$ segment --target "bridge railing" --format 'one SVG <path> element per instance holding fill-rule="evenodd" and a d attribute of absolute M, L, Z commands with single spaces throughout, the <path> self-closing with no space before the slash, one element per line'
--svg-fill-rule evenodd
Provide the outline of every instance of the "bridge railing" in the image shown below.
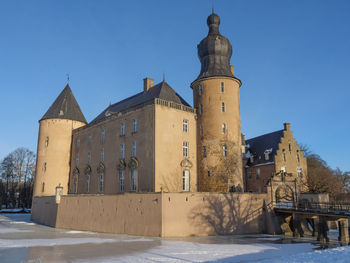
<path fill-rule="evenodd" d="M 284 209 L 289 209 L 307 211 L 328 212 L 334 212 L 349 213 L 350 215 L 350 204 L 330 202 L 312 202 L 302 200 L 302 201 L 298 202 L 288 201 L 276 203 L 274 205 L 275 208 Z"/>

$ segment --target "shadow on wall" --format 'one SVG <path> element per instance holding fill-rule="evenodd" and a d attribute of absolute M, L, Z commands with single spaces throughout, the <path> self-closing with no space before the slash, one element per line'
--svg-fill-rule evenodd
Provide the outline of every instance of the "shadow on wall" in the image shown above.
<path fill-rule="evenodd" d="M 232 194 L 228 193 L 218 195 L 205 197 L 204 204 L 198 206 L 193 209 L 189 217 L 192 222 L 198 226 L 202 227 L 204 231 L 212 235 L 220 235 L 256 233 L 261 233 L 265 232 L 264 211 L 264 200 L 259 199 L 259 198 L 242 194 Z"/>

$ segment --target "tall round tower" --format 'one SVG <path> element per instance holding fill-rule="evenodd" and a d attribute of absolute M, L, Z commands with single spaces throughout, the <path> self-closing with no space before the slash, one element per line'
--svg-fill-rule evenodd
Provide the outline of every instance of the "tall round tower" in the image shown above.
<path fill-rule="evenodd" d="M 241 81 L 233 75 L 233 68 L 230 64 L 230 60 L 232 53 L 232 47 L 228 39 L 221 35 L 219 31 L 220 17 L 213 13 L 207 19 L 209 30 L 208 35 L 202 40 L 198 46 L 198 54 L 201 64 L 201 71 L 198 77 L 190 86 L 193 90 L 194 106 L 197 110 L 197 131 L 198 191 L 243 191 L 243 184 L 241 141 L 241 134 L 240 111 L 239 89 L 241 85 Z"/>
<path fill-rule="evenodd" d="M 39 122 L 39 133 L 37 151 L 36 171 L 33 196 L 42 196 L 55 195 L 56 186 L 60 185 L 63 186 L 63 194 L 67 194 L 69 177 L 72 136 L 72 130 L 80 127 L 86 125 L 86 120 L 68 84 L 66 86 Z"/>

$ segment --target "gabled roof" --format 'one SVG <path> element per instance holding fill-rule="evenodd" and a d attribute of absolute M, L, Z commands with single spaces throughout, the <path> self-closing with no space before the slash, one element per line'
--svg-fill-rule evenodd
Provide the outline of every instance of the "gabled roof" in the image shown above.
<path fill-rule="evenodd" d="M 87 123 L 87 122 L 74 96 L 68 84 L 66 86 L 53 103 L 48 110 L 41 119 L 41 120 L 48 119 L 66 119 L 78 121 L 85 123 Z"/>
<path fill-rule="evenodd" d="M 250 154 L 253 155 L 253 163 L 251 163 L 249 157 L 248 160 L 247 166 L 252 166 L 260 164 L 264 164 L 269 163 L 274 161 L 274 157 L 276 154 L 278 147 L 278 145 L 281 141 L 282 136 L 283 138 L 283 131 L 285 130 L 281 130 L 270 133 L 246 140 L 247 152 L 249 151 Z M 265 160 L 265 157 L 264 152 L 267 150 L 271 150 L 271 153 L 269 155 L 269 160 Z"/>
<path fill-rule="evenodd" d="M 121 112 L 131 108 L 149 101 L 153 101 L 156 97 L 165 100 L 170 101 L 190 107 L 191 107 L 184 99 L 171 88 L 169 84 L 163 81 L 147 90 L 139 93 L 109 106 L 91 122 L 98 122 L 102 120 L 106 117 L 106 111 L 113 113 Z"/>

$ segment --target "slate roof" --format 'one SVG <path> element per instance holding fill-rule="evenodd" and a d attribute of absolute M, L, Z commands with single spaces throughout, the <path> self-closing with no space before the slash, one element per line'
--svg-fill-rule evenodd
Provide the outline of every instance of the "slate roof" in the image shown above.
<path fill-rule="evenodd" d="M 283 130 L 281 130 L 270 133 L 246 140 L 246 145 L 250 147 L 248 148 L 247 146 L 247 153 L 249 150 L 250 154 L 254 154 L 254 161 L 255 162 L 251 163 L 249 157 L 247 165 L 252 166 L 260 164 L 265 164 L 274 161 L 274 157 L 276 154 L 278 147 L 278 145 L 281 141 L 282 136 L 283 138 Z M 269 150 L 267 149 L 272 149 L 272 150 L 269 156 L 269 160 L 265 160 L 265 156 L 264 154 L 265 150 Z"/>
<path fill-rule="evenodd" d="M 190 107 L 191 107 L 184 99 L 171 88 L 169 84 L 164 81 L 162 81 L 149 89 L 149 90 L 141 92 L 135 95 L 116 103 L 109 106 L 90 123 L 98 122 L 103 120 L 106 116 L 106 111 L 113 113 L 121 112 L 133 107 L 143 104 L 147 102 L 153 103 L 155 98 L 159 98 L 165 100 L 170 101 Z"/>
<path fill-rule="evenodd" d="M 66 86 L 53 103 L 48 110 L 41 119 L 41 120 L 48 119 L 66 119 L 79 121 L 84 123 L 88 123 L 87 122 L 74 96 L 68 84 Z"/>

